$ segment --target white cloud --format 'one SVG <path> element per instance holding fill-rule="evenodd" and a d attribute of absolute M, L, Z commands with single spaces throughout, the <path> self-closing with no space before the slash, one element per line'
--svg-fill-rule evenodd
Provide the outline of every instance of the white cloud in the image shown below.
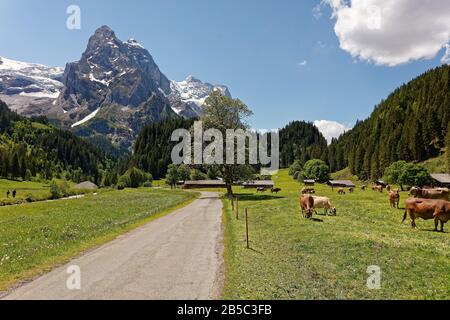
<path fill-rule="evenodd" d="M 340 42 L 340 47 L 351 54 L 354 58 L 369 61 L 379 65 L 395 66 L 417 60 L 434 58 L 439 52 L 450 40 L 450 1 L 426 0 L 323 0 L 321 5 L 328 4 L 333 10 L 332 18 L 336 20 L 335 32 Z"/>
<path fill-rule="evenodd" d="M 441 62 L 444 64 L 450 64 L 450 45 L 446 43 L 445 50 L 446 48 L 444 56 L 442 57 Z"/>
<path fill-rule="evenodd" d="M 303 62 L 298 62 L 297 65 L 303 67 L 307 65 L 307 61 L 305 60 L 301 61 Z"/>
<path fill-rule="evenodd" d="M 319 3 L 319 4 L 315 6 L 312 10 L 313 16 L 318 20 L 322 17 L 323 13 L 322 12 L 322 3 Z"/>
<path fill-rule="evenodd" d="M 315 120 L 314 124 L 324 136 L 330 144 L 333 138 L 337 138 L 342 134 L 347 131 L 352 129 L 342 124 L 335 121 L 323 120 Z"/>

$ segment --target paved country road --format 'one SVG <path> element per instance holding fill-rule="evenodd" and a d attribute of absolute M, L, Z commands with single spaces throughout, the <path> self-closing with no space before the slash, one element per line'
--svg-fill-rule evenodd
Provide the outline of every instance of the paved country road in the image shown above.
<path fill-rule="evenodd" d="M 219 298 L 222 284 L 223 269 L 222 203 L 217 193 L 203 192 L 201 197 L 187 206 L 119 237 L 113 241 L 94 250 L 26 284 L 7 295 L 4 299 L 64 299 L 103 299 L 212 299 Z M 80 266 L 81 290 L 68 290 L 66 283 L 70 276 L 67 272 L 68 266 Z"/>

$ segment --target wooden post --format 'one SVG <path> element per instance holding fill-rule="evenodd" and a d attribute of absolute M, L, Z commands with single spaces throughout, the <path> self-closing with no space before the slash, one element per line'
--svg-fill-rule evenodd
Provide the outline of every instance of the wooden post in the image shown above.
<path fill-rule="evenodd" d="M 234 198 L 231 198 L 231 202 L 233 213 L 234 211 Z"/>
<path fill-rule="evenodd" d="M 248 211 L 246 207 L 245 209 L 245 213 L 246 229 L 246 237 L 247 249 L 250 249 L 249 243 L 249 239 L 248 224 Z"/>
<path fill-rule="evenodd" d="M 236 219 L 239 220 L 239 201 L 237 197 L 236 198 Z"/>

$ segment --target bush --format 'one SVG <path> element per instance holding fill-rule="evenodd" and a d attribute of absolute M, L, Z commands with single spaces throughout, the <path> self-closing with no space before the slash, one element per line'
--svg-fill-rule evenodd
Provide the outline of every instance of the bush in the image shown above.
<path fill-rule="evenodd" d="M 289 167 L 289 174 L 290 176 L 294 176 L 296 172 L 301 172 L 303 168 L 299 160 L 295 160 L 293 164 Z"/>
<path fill-rule="evenodd" d="M 147 181 L 153 182 L 153 178 L 151 174 L 145 172 L 135 167 L 133 167 L 126 172 L 126 175 L 128 175 L 130 179 L 128 187 L 135 188 L 137 188 L 141 186 Z"/>
<path fill-rule="evenodd" d="M 60 199 L 62 197 L 62 193 L 60 188 L 56 181 L 54 180 L 51 181 L 50 187 L 51 199 Z"/>
<path fill-rule="evenodd" d="M 129 175 L 127 174 L 123 174 L 125 175 L 120 176 L 118 180 L 117 186 L 119 190 L 123 190 L 123 189 L 131 187 L 131 179 Z"/>
<path fill-rule="evenodd" d="M 307 179 L 311 179 L 321 183 L 328 181 L 330 178 L 330 170 L 329 168 L 324 161 L 316 159 L 312 159 L 314 160 L 309 160 L 304 166 L 302 173 L 298 178 L 299 180 L 301 175 L 303 180 Z"/>
<path fill-rule="evenodd" d="M 196 181 L 203 180 L 207 180 L 207 178 L 208 178 L 206 174 L 197 169 L 194 169 L 191 174 L 191 180 Z"/>
<path fill-rule="evenodd" d="M 148 181 L 146 181 L 145 183 L 144 181 L 143 187 L 149 188 L 152 187 L 152 182 Z"/>

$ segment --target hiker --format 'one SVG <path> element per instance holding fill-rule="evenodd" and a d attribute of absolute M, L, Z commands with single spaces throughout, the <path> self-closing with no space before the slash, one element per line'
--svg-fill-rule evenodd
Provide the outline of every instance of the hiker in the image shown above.
<path fill-rule="evenodd" d="M 9 189 L 6 194 L 7 194 L 7 198 L 9 198 L 10 194 L 10 193 Z"/>
<path fill-rule="evenodd" d="M 17 197 L 16 196 L 16 192 L 17 194 L 16 190 L 13 190 L 12 193 L 13 198 Z"/>

